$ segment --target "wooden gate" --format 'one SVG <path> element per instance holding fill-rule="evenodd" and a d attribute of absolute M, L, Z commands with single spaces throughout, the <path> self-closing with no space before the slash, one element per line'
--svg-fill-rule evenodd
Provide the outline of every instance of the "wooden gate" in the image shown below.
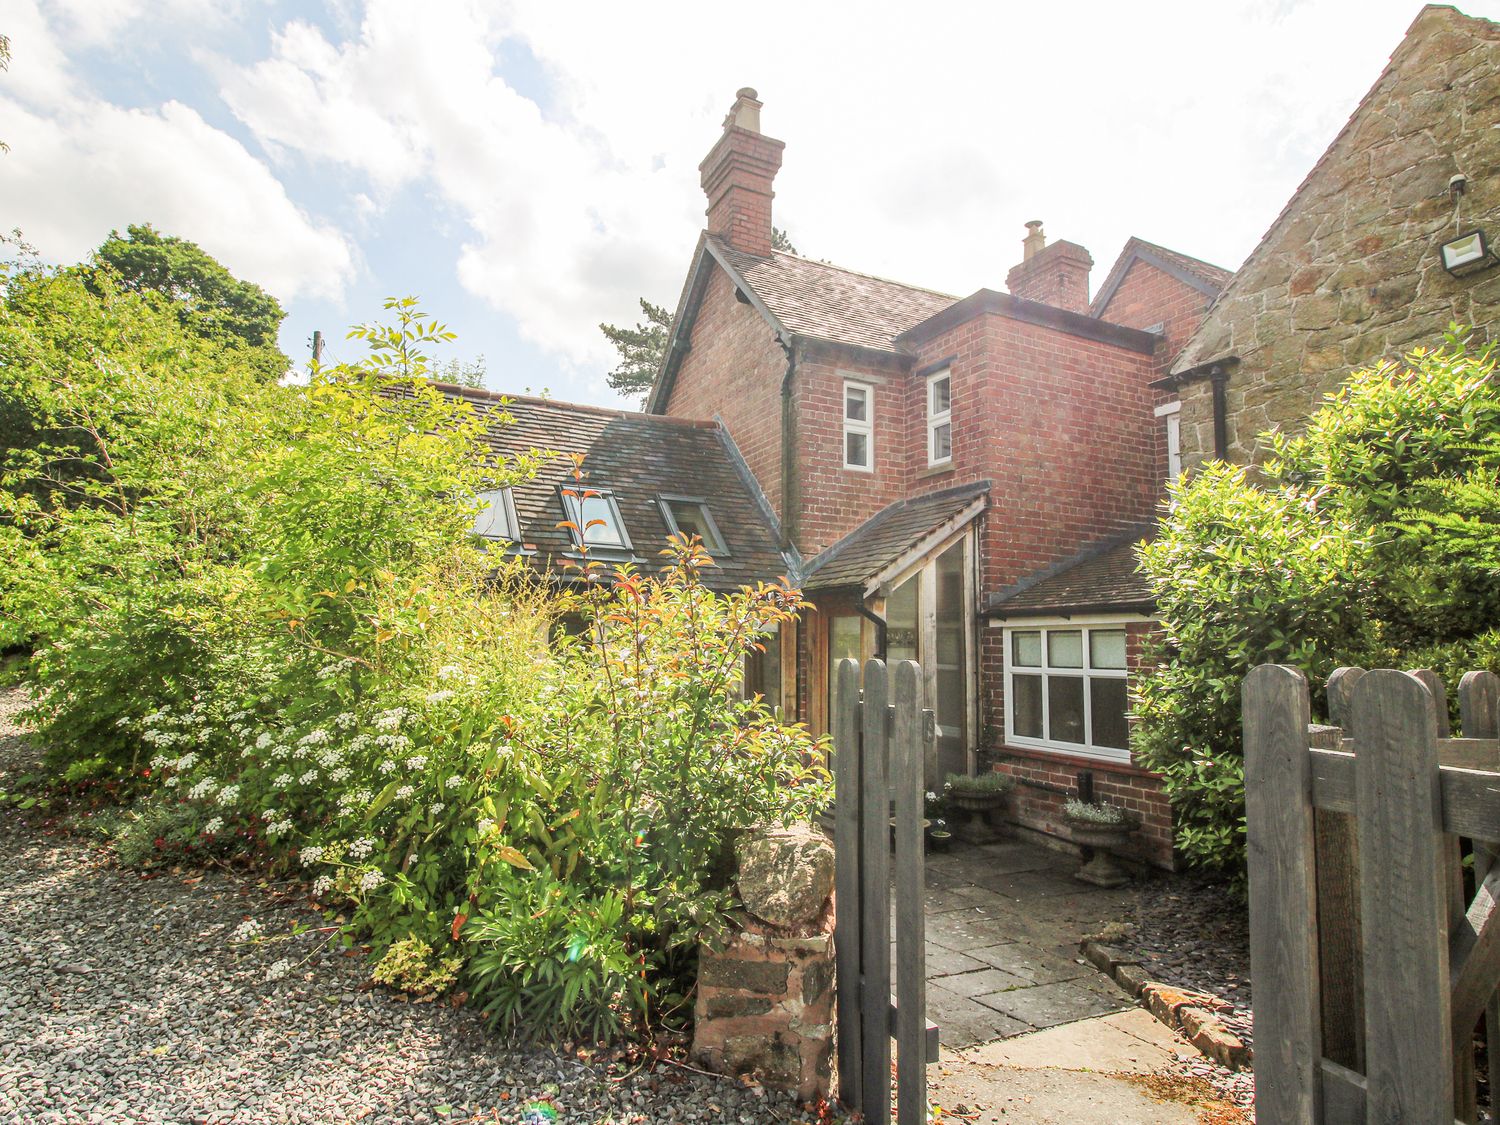
<path fill-rule="evenodd" d="M 922 671 L 915 661 L 901 661 L 891 674 L 882 660 L 870 660 L 864 668 L 862 693 L 859 663 L 851 659 L 839 663 L 837 707 L 831 723 L 835 738 L 836 969 L 836 1027 L 840 1098 L 848 1108 L 861 1111 L 867 1123 L 889 1122 L 891 1110 L 891 1037 L 897 1042 L 897 1104 L 899 1125 L 925 1125 L 927 1118 L 926 1063 L 938 1061 L 937 1028 L 926 1022 L 924 890 L 924 749 L 933 735 L 933 712 L 922 708 Z M 891 906 L 893 834 L 897 974 L 894 1005 L 891 986 Z"/>
<path fill-rule="evenodd" d="M 1268 1125 L 1442 1125 L 1476 1120 L 1473 1033 L 1500 983 L 1500 868 L 1491 861 L 1500 834 L 1500 681 L 1488 672 L 1469 673 L 1458 690 L 1466 738 L 1448 738 L 1446 691 L 1434 673 L 1341 669 L 1329 682 L 1331 727 L 1311 727 L 1307 681 L 1295 668 L 1264 664 L 1246 678 L 1243 695 L 1257 1118 Z M 1500 1046 L 1500 1029 L 1492 1018 L 1487 1029 L 1489 1041 Z M 1472 855 L 1473 891 L 1466 890 L 1466 855 Z"/>

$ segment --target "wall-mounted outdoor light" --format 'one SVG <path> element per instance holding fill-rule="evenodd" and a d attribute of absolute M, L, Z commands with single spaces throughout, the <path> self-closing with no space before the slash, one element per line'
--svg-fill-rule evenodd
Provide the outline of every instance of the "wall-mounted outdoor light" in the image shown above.
<path fill-rule="evenodd" d="M 1455 277 L 1460 277 L 1495 264 L 1496 260 L 1490 253 L 1483 231 L 1476 228 L 1442 244 L 1440 250 L 1444 269 Z"/>

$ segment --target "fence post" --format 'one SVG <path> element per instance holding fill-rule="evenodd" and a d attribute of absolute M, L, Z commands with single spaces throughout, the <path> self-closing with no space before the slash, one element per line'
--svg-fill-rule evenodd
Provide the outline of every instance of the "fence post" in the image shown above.
<path fill-rule="evenodd" d="M 839 705 L 832 719 L 835 747 L 835 890 L 838 923 L 835 930 L 836 966 L 836 1026 L 840 1100 L 852 1109 L 860 1108 L 860 1076 L 863 1071 L 862 1037 L 859 1017 L 861 964 L 860 853 L 861 752 L 859 733 L 859 666 L 856 660 L 845 659 L 837 667 Z"/>
<path fill-rule="evenodd" d="M 1500 678 L 1492 672 L 1479 670 L 1466 673 L 1459 684 L 1458 693 L 1462 736 L 1468 738 L 1500 739 Z M 1500 992 L 1488 1001 L 1484 1017 L 1486 1050 L 1488 1057 L 1497 1061 L 1490 1064 L 1493 1069 L 1500 1060 Z M 1497 862 L 1497 842 L 1476 840 L 1473 842 L 1474 884 L 1477 892 Z"/>
<path fill-rule="evenodd" d="M 1252 979 L 1276 984 L 1255 990 L 1257 1117 L 1277 1125 L 1322 1125 L 1320 996 L 1316 914 L 1311 760 L 1306 742 L 1310 715 L 1306 680 L 1299 670 L 1287 666 L 1263 665 L 1251 670 L 1242 691 L 1250 896 Z"/>
<path fill-rule="evenodd" d="M 1449 1013 L 1448 929 L 1449 907 L 1437 748 L 1438 714 L 1432 694 L 1418 679 L 1394 670 L 1368 672 L 1354 687 L 1350 729 L 1356 745 L 1356 796 L 1361 846 L 1361 899 L 1365 908 L 1364 929 L 1367 1119 L 1373 1125 L 1452 1125 L 1454 1105 L 1454 1065 Z"/>
<path fill-rule="evenodd" d="M 889 713 L 889 684 L 885 662 L 874 658 L 865 664 L 862 722 L 863 729 L 861 857 L 863 897 L 861 907 L 861 1004 L 863 1067 L 860 1107 L 867 1122 L 887 1122 L 890 1115 L 890 1065 L 891 1057 L 889 1016 L 890 978 L 890 832 L 887 778 Z"/>
<path fill-rule="evenodd" d="M 1357 835 L 1352 815 L 1323 809 L 1315 810 L 1315 836 L 1318 942 L 1320 969 L 1322 1048 L 1324 1056 L 1352 1070 L 1362 1072 L 1364 1064 L 1363 1019 L 1363 992 Z M 1364 669 L 1357 667 L 1340 667 L 1330 674 L 1326 688 L 1329 721 L 1336 728 L 1313 744 L 1337 751 L 1347 730 L 1350 696 Z"/>
<path fill-rule="evenodd" d="M 896 788 L 896 821 L 897 1055 L 898 1059 L 897 1106 L 899 1125 L 925 1125 L 928 1115 L 926 1076 L 927 1055 L 925 985 L 924 869 L 924 752 L 921 668 L 908 659 L 896 666 L 894 698 L 895 704 L 892 773 Z"/>

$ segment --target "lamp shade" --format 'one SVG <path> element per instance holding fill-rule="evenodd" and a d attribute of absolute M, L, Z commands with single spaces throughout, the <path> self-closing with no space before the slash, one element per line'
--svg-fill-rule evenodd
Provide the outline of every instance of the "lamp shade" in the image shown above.
<path fill-rule="evenodd" d="M 1475 229 L 1442 244 L 1440 250 L 1444 269 L 1457 276 L 1483 268 L 1492 263 L 1483 231 Z"/>

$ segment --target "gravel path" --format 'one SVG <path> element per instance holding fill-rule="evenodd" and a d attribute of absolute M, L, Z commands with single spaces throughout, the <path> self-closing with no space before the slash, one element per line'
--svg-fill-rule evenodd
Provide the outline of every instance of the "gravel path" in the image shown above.
<path fill-rule="evenodd" d="M 508 1050 L 487 1034 L 474 1012 L 432 1004 L 411 1004 L 384 990 L 364 990 L 368 963 L 326 946 L 318 935 L 288 936 L 295 922 L 320 921 L 301 901 L 284 900 L 236 874 L 187 870 L 148 878 L 108 866 L 107 855 L 77 836 L 50 835 L 36 818 L 7 809 L 0 816 L 0 1122 L 363 1123 L 520 1122 L 526 1102 L 549 1095 L 563 1122 L 785 1122 L 805 1119 L 789 1101 L 670 1066 L 627 1075 L 627 1068 L 548 1052 Z M 35 759 L 11 720 L 20 703 L 16 692 L 0 693 L 0 790 Z M 233 931 L 245 920 L 258 921 L 265 939 L 252 945 L 230 943 Z M 296 966 L 279 980 L 267 979 L 273 964 L 286 958 Z"/>

